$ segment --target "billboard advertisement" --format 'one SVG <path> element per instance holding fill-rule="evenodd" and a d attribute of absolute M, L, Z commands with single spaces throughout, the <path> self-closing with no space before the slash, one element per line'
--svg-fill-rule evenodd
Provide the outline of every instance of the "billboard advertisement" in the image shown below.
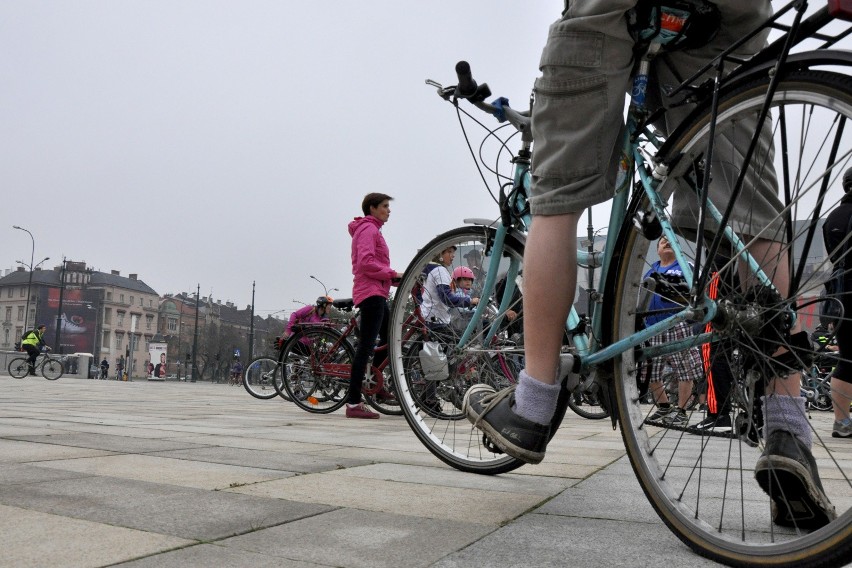
<path fill-rule="evenodd" d="M 37 299 L 36 324 L 44 324 L 48 327 L 45 336 L 46 343 L 56 352 L 67 353 L 94 353 L 95 342 L 97 331 L 97 304 L 99 296 L 98 291 L 77 289 L 65 289 L 62 297 L 62 308 L 58 319 L 60 288 L 41 288 Z M 59 345 L 54 345 L 56 336 L 57 320 L 61 328 Z"/>
<path fill-rule="evenodd" d="M 167 359 L 167 343 L 152 343 L 149 344 L 149 361 L 150 361 L 148 373 L 149 378 L 161 379 L 165 379 L 166 375 Z"/>

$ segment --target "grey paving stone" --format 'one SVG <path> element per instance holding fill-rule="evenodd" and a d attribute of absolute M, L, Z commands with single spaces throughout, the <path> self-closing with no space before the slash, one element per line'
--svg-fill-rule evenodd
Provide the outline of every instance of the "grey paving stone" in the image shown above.
<path fill-rule="evenodd" d="M 253 450 L 241 448 L 211 447 L 202 447 L 187 449 L 156 452 L 151 455 L 226 464 L 241 465 L 251 464 L 252 467 L 303 473 L 309 473 L 326 471 L 369 464 L 370 460 L 326 457 L 319 457 L 315 455 L 308 456 L 291 453 L 275 451 Z"/>
<path fill-rule="evenodd" d="M 130 529 L 0 505 L 0 532 L 3 544 L 0 556 L 0 568 L 91 567 L 102 566 L 186 545 L 193 542 L 171 536 Z"/>
<path fill-rule="evenodd" d="M 88 476 L 88 474 L 82 474 L 77 472 L 37 466 L 26 464 L 0 464 L 0 486 L 12 485 L 79 478 Z"/>
<path fill-rule="evenodd" d="M 231 567 L 274 568 L 327 568 L 328 564 L 318 564 L 272 555 L 267 552 L 259 553 L 227 547 L 216 544 L 202 544 L 183 548 L 179 550 L 165 552 L 140 559 L 113 565 L 122 568 L 203 568 L 224 566 Z"/>
<path fill-rule="evenodd" d="M 158 439 L 138 438 L 120 435 L 109 435 L 85 433 L 70 433 L 70 434 L 35 436 L 11 436 L 7 438 L 18 440 L 63 446 L 70 446 L 82 448 L 90 448 L 113 452 L 136 453 L 144 453 L 177 449 L 201 447 L 197 444 Z"/>
<path fill-rule="evenodd" d="M 488 534 L 494 528 L 480 524 L 426 519 L 402 515 L 383 514 L 352 509 L 342 509 L 317 516 L 224 540 L 221 545 L 330 566 L 358 568 L 397 568 L 401 566 L 408 568 L 428 567 L 445 555 L 447 550 L 461 549 Z"/>
<path fill-rule="evenodd" d="M 94 476 L 86 478 L 0 487 L 0 503 L 49 513 L 198 540 L 212 540 L 313 515 L 329 510 L 329 506 L 255 497 L 228 492 L 203 490 L 137 481 Z"/>
<path fill-rule="evenodd" d="M 720 566 L 715 562 L 699 557 L 684 545 L 661 524 L 626 523 L 606 520 L 575 518 L 560 518 L 536 514 L 528 514 L 462 550 L 452 553 L 433 565 L 436 568 L 466 568 L 474 566 L 481 568 L 514 568 L 545 567 L 599 568 L 603 566 L 652 566 L 661 562 L 681 568 Z"/>

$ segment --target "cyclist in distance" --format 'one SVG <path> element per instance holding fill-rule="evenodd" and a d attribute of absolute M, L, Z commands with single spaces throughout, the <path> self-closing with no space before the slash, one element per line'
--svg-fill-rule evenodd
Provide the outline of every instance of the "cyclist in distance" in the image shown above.
<path fill-rule="evenodd" d="M 571 369 L 560 370 L 560 352 L 565 322 L 573 303 L 577 276 L 577 224 L 586 208 L 612 198 L 616 184 L 625 97 L 634 63 L 639 28 L 632 25 L 652 2 L 629 0 L 573 0 L 567 2 L 561 18 L 551 25 L 540 63 L 541 76 L 535 82 L 535 102 L 532 113 L 532 133 L 535 141 L 530 202 L 534 219 L 526 243 L 524 258 L 524 314 L 525 368 L 519 375 L 517 388 L 497 393 L 486 384 L 475 385 L 466 393 L 465 408 L 468 418 L 507 454 L 529 463 L 539 463 L 544 456 L 563 375 L 579 370 L 580 362 L 572 357 Z M 785 484 L 779 492 L 789 498 L 774 498 L 776 523 L 800 523 L 795 510 L 801 503 L 812 515 L 809 526 L 817 529 L 837 516 L 822 488 L 812 451 L 812 432 L 805 415 L 805 399 L 799 396 L 800 374 L 792 373 L 786 376 L 765 377 L 764 418 L 765 449 L 755 468 L 755 478 L 767 494 L 772 472 L 785 467 Z M 652 83 L 659 88 L 680 83 L 729 46 L 753 31 L 773 13 L 770 0 L 715 0 L 719 20 L 712 26 L 696 26 L 694 32 L 708 31 L 700 42 L 656 56 L 651 69 Z M 779 221 L 781 206 L 775 172 L 766 171 L 743 195 L 755 205 L 746 211 L 735 210 L 731 219 L 746 235 L 778 234 Z M 790 275 L 783 242 L 755 238 L 748 249 L 782 295 L 789 290 Z M 679 227 L 689 226 L 691 216 L 682 208 L 697 207 L 696 199 L 679 199 L 676 193 L 672 220 Z M 710 200 L 727 204 L 730 192 L 725 175 L 717 174 L 710 185 Z M 768 29 L 742 45 L 734 55 L 746 59 L 766 44 Z M 670 132 L 692 109 L 689 104 L 668 110 L 664 127 Z M 714 157 L 733 154 L 733 141 L 717 136 Z M 648 98 L 659 106 L 665 101 L 661 91 L 648 90 Z M 766 156 L 771 135 L 765 123 L 761 142 Z M 712 14 L 715 8 L 702 0 L 688 2 Z M 777 466 L 778 456 L 790 466 Z M 722 171 L 714 160 L 712 172 Z"/>
<path fill-rule="evenodd" d="M 332 304 L 333 300 L 330 296 L 319 296 L 314 305 L 307 305 L 297 310 L 291 314 L 283 334 L 285 339 L 292 335 L 294 326 L 305 323 L 317 323 L 329 320 L 328 313 Z"/>
<path fill-rule="evenodd" d="M 43 338 L 47 326 L 41 323 L 37 328 L 30 331 L 24 336 L 21 343 L 21 347 L 28 353 L 29 375 L 35 375 L 35 367 L 36 361 L 43 348 L 50 349 L 46 345 Z"/>
<path fill-rule="evenodd" d="M 360 311 L 360 338 L 352 366 L 349 395 L 346 407 L 346 418 L 358 418 L 377 419 L 380 415 L 369 410 L 362 400 L 362 387 L 368 364 L 375 348 L 377 337 L 383 345 L 387 345 L 389 314 L 388 299 L 390 287 L 398 282 L 403 274 L 391 269 L 389 249 L 380 230 L 388 220 L 391 212 L 389 203 L 392 197 L 381 193 L 370 193 L 365 196 L 362 202 L 363 217 L 357 217 L 348 224 L 348 231 L 352 238 L 351 253 L 353 280 L 353 302 Z M 387 349 L 380 351 L 380 357 L 387 358 Z M 382 362 L 373 360 L 373 366 L 379 366 Z"/>

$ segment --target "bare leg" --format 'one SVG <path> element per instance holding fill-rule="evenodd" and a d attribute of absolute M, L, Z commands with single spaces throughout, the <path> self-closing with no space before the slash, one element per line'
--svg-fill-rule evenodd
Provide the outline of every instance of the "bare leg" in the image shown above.
<path fill-rule="evenodd" d="M 852 402 L 852 384 L 842 381 L 835 377 L 831 377 L 831 393 L 833 405 L 835 420 L 839 422 L 844 420 L 850 418 L 850 402 Z"/>
<path fill-rule="evenodd" d="M 692 393 L 694 380 L 686 380 L 684 381 L 678 381 L 678 406 L 684 410 Z"/>
<path fill-rule="evenodd" d="M 524 329 L 527 373 L 533 378 L 546 384 L 555 384 L 558 367 L 558 357 L 561 347 L 565 323 L 574 299 L 577 273 L 576 256 L 577 225 L 582 212 L 563 215 L 535 217 L 526 244 L 524 259 Z"/>
<path fill-rule="evenodd" d="M 654 381 L 649 383 L 649 388 L 652 394 L 654 400 L 657 405 L 661 404 L 665 404 L 669 403 L 669 401 L 665 390 L 662 381 Z"/>

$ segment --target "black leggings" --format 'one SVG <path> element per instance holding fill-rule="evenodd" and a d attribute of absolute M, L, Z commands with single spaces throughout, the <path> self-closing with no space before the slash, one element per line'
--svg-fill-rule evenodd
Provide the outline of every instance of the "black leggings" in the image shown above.
<path fill-rule="evenodd" d="M 359 342 L 353 362 L 348 400 L 349 405 L 361 402 L 361 392 L 367 366 L 374 351 L 376 343 L 376 338 L 380 338 L 380 345 L 385 346 L 377 355 L 372 366 L 379 366 L 387 357 L 389 310 L 386 298 L 379 296 L 371 296 L 362 301 L 358 306 L 360 314 Z"/>
<path fill-rule="evenodd" d="M 37 359 L 41 351 L 36 347 L 30 344 L 25 344 L 21 347 L 28 353 L 28 360 L 30 367 L 34 367 Z"/>
<path fill-rule="evenodd" d="M 852 355 L 852 321 L 848 320 L 846 316 L 852 316 L 852 299 L 848 295 L 843 298 L 844 318 L 845 319 L 837 329 L 836 340 L 840 355 L 839 362 L 832 373 L 832 377 L 847 383 L 852 383 L 852 363 L 848 360 Z"/>

